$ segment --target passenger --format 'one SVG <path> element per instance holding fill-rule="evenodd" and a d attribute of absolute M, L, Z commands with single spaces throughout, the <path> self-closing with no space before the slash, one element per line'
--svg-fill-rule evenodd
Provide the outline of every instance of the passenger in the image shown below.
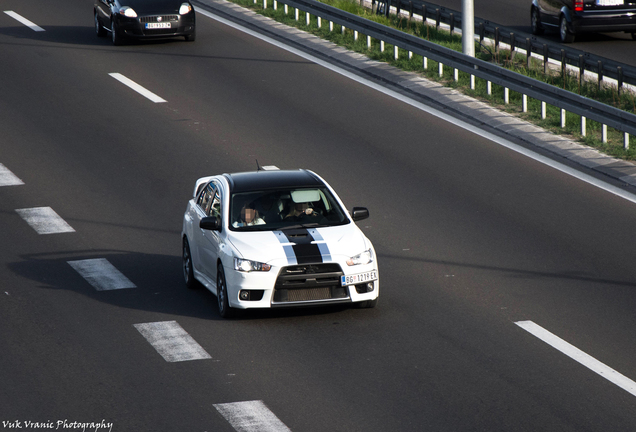
<path fill-rule="evenodd" d="M 253 204 L 245 204 L 241 209 L 239 219 L 231 225 L 236 228 L 246 226 L 261 225 L 265 224 L 265 221 L 259 217 L 258 212 L 254 207 Z"/>

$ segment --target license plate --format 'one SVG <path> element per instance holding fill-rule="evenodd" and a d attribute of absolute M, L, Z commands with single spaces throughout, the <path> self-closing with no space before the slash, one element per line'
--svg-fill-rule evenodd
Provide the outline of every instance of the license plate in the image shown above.
<path fill-rule="evenodd" d="M 354 285 L 368 282 L 373 281 L 378 279 L 377 275 L 377 271 L 371 271 L 352 275 L 345 275 L 341 276 L 341 286 Z"/>
<path fill-rule="evenodd" d="M 596 5 L 601 6 L 615 6 L 624 5 L 624 0 L 596 0 Z"/>
<path fill-rule="evenodd" d="M 167 28 L 171 28 L 171 23 L 169 22 L 163 22 L 161 23 L 146 23 L 145 28 L 148 29 L 154 29 Z"/>

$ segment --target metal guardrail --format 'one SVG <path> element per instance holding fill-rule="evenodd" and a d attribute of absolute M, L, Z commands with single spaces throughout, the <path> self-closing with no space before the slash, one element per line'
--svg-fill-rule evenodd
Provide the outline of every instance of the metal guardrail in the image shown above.
<path fill-rule="evenodd" d="M 543 102 L 611 127 L 625 133 L 625 146 L 627 148 L 629 135 L 636 135 L 636 115 L 582 96 L 575 94 L 487 62 L 475 58 L 358 16 L 314 0 L 278 0 L 279 2 L 368 36 L 417 54 L 437 62 Z"/>
<path fill-rule="evenodd" d="M 581 75 L 585 70 L 597 74 L 600 86 L 605 76 L 617 80 L 619 93 L 624 82 L 636 86 L 636 68 L 619 62 L 556 43 L 546 43 L 538 40 L 536 36 L 496 24 L 480 18 L 475 18 L 475 33 L 479 35 L 481 41 L 487 37 L 495 40 L 495 48 L 501 42 L 507 44 L 515 49 L 520 48 L 529 53 L 535 53 L 544 57 L 544 65 L 550 59 L 578 68 Z M 421 0 L 371 0 L 373 4 L 377 2 L 390 6 L 383 9 L 387 15 L 391 6 L 399 11 L 408 12 L 411 17 L 415 14 L 435 21 L 437 27 L 442 23 L 449 25 L 452 34 L 455 28 L 462 28 L 462 16 L 461 12 Z M 530 13 L 528 8 L 528 20 Z"/>

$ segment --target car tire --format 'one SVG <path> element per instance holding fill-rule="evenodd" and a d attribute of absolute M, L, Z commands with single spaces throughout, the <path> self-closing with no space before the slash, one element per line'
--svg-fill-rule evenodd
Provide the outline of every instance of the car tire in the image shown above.
<path fill-rule="evenodd" d="M 94 13 L 95 31 L 97 36 L 99 37 L 103 37 L 106 35 L 106 31 L 100 22 L 98 17 L 97 12 Z"/>
<path fill-rule="evenodd" d="M 123 42 L 122 36 L 121 36 L 116 27 L 114 18 L 112 19 L 111 20 L 111 36 L 113 45 L 118 46 L 122 44 Z"/>
<path fill-rule="evenodd" d="M 228 299 L 228 294 L 227 287 L 222 264 L 219 264 L 217 274 L 217 302 L 220 316 L 223 318 L 230 318 L 234 316 L 234 310 L 230 307 Z"/>
<path fill-rule="evenodd" d="M 636 41 L 636 33 L 632 32 L 631 35 L 632 40 Z"/>
<path fill-rule="evenodd" d="M 191 289 L 195 289 L 200 286 L 198 282 L 194 276 L 193 264 L 191 252 L 188 241 L 185 236 L 183 239 L 182 251 L 183 265 L 182 264 L 184 278 L 187 288 Z"/>
<path fill-rule="evenodd" d="M 539 13 L 538 9 L 533 7 L 531 13 L 531 24 L 532 34 L 536 35 L 540 35 L 544 33 L 544 29 L 541 23 L 540 13 Z"/>
<path fill-rule="evenodd" d="M 196 29 L 194 29 L 192 34 L 184 36 L 185 40 L 185 41 L 192 42 L 196 40 Z"/>
<path fill-rule="evenodd" d="M 564 43 L 568 44 L 574 42 L 575 37 L 574 33 L 572 33 L 568 27 L 567 20 L 563 14 L 560 19 L 559 31 L 562 44 L 563 43 Z"/>

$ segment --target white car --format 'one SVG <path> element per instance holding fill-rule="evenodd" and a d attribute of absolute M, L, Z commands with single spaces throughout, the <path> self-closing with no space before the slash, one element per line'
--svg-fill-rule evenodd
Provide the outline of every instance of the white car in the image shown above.
<path fill-rule="evenodd" d="M 319 175 L 307 170 L 276 170 L 278 169 L 220 175 L 201 178 L 196 182 L 193 197 L 188 203 L 184 216 L 182 233 L 183 269 L 186 285 L 192 289 L 200 283 L 217 296 L 220 316 L 229 318 L 236 309 L 306 306 L 342 303 L 356 303 L 361 307 L 373 308 L 377 304 L 379 293 L 379 277 L 376 254 L 371 243 L 354 222 L 369 217 L 367 208 L 355 207 L 350 215 L 332 188 Z"/>

